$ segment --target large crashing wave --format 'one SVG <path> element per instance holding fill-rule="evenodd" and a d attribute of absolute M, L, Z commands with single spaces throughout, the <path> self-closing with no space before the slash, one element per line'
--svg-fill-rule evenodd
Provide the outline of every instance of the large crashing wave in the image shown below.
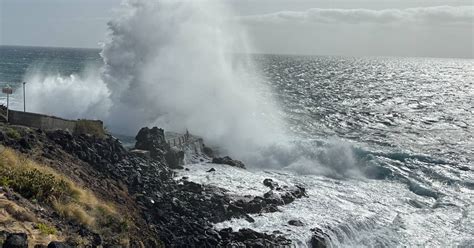
<path fill-rule="evenodd" d="M 27 74 L 25 80 L 29 82 L 27 96 L 30 101 L 36 103 L 29 108 L 34 111 L 58 115 L 69 118 L 99 118 L 104 120 L 109 128 L 114 132 L 125 134 L 135 134 L 139 128 L 149 125 L 158 125 L 168 130 L 181 131 L 187 130 L 198 135 L 234 154 L 240 154 L 245 151 L 257 149 L 264 144 L 268 144 L 282 136 L 285 130 L 276 114 L 276 109 L 272 100 L 263 94 L 269 92 L 261 82 L 250 59 L 245 57 L 249 50 L 244 30 L 235 22 L 229 21 L 232 13 L 224 4 L 217 1 L 159 1 L 131 0 L 123 4 L 119 17 L 109 22 L 109 33 L 101 54 L 105 66 L 99 69 L 90 69 L 82 75 L 61 76 L 57 75 L 44 75 L 36 70 Z"/>
<path fill-rule="evenodd" d="M 88 71 L 82 75 L 73 75 L 66 77 L 51 75 L 43 76 L 39 73 L 28 73 L 26 80 L 30 82 L 27 98 L 34 103 L 32 111 L 55 114 L 69 118 L 99 118 L 105 121 L 108 128 L 114 132 L 133 135 L 143 126 L 158 125 L 168 130 L 181 131 L 187 129 L 192 133 L 202 136 L 210 143 L 220 147 L 224 152 L 243 160 L 250 166 L 281 168 L 286 167 L 302 173 L 334 174 L 332 169 L 345 173 L 352 170 L 354 164 L 350 148 L 343 145 L 334 145 L 328 150 L 289 143 L 285 125 L 280 119 L 276 108 L 250 59 L 245 57 L 249 49 L 244 30 L 235 22 L 229 21 L 233 13 L 220 1 L 159 1 L 131 0 L 123 4 L 119 17 L 109 22 L 109 33 L 101 54 L 104 64 L 102 68 Z M 342 158 L 331 159 L 342 154 Z"/>
<path fill-rule="evenodd" d="M 251 72 L 251 62 L 242 55 L 237 59 L 235 52 L 248 53 L 247 44 L 243 30 L 234 23 L 227 21 L 231 13 L 224 5 L 214 1 L 133 1 L 127 4 L 123 16 L 109 23 L 111 35 L 102 52 L 105 65 L 103 78 L 111 92 L 112 107 L 109 112 L 108 122 L 114 123 L 114 128 L 123 132 L 132 133 L 145 124 L 157 124 L 171 130 L 184 130 L 188 128 L 191 132 L 205 137 L 212 142 L 223 143 L 231 150 L 244 148 L 255 143 L 267 142 L 274 137 L 275 127 L 280 123 L 274 115 L 275 109 L 269 100 L 260 95 L 262 85 L 258 83 L 258 77 Z"/>

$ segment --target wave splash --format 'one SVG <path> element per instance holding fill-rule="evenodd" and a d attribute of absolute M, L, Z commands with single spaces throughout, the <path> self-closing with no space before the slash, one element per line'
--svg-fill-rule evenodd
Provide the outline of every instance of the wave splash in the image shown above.
<path fill-rule="evenodd" d="M 223 152 L 242 160 L 249 166 L 272 168 L 284 168 L 297 171 L 303 174 L 340 174 L 344 176 L 357 174 L 351 148 L 340 142 L 333 142 L 322 150 L 314 149 L 311 144 L 295 144 L 286 132 L 285 122 L 281 120 L 277 106 L 268 94 L 270 90 L 262 83 L 251 60 L 244 55 L 250 51 L 245 32 L 238 24 L 227 19 L 233 14 L 225 4 L 212 1 L 159 1 L 131 0 L 123 4 L 119 17 L 109 22 L 109 34 L 101 53 L 104 63 L 102 68 L 88 70 L 81 75 L 61 76 L 49 75 L 36 71 L 26 75 L 29 85 L 28 98 L 35 102 L 34 111 L 58 115 L 70 118 L 99 118 L 105 121 L 112 132 L 126 134 L 135 134 L 143 125 L 158 125 L 168 130 L 179 131 L 186 130 L 203 137 L 210 143 L 222 148 Z"/>

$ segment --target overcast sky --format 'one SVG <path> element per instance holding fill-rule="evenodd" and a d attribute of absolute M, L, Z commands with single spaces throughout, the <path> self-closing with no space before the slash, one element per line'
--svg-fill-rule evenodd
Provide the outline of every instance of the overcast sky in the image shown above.
<path fill-rule="evenodd" d="M 474 58 L 474 0 L 449 1 L 421 0 L 222 0 L 228 2 L 236 12 L 234 20 L 242 23 L 247 29 L 255 48 L 253 52 L 268 53 L 338 55 L 363 56 L 370 55 L 417 56 Z M 113 9 L 118 7 L 122 0 L 0 0 L 0 45 L 60 46 L 65 47 L 99 47 L 99 43 L 104 40 L 107 22 L 114 14 Z"/>

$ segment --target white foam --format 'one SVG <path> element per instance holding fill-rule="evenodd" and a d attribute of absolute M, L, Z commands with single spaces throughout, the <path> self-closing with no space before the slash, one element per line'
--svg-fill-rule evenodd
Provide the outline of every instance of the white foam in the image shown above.
<path fill-rule="evenodd" d="M 245 170 L 223 165 L 207 164 L 194 164 L 186 166 L 190 171 L 177 171 L 178 177 L 187 176 L 189 180 L 224 188 L 236 195 L 261 195 L 269 190 L 263 184 L 264 178 L 270 178 L 282 184 L 292 185 L 297 184 L 306 188 L 308 197 L 299 199 L 288 205 L 280 207 L 281 212 L 250 215 L 256 220 L 253 224 L 243 219 L 236 219 L 216 224 L 216 228 L 232 227 L 236 230 L 242 228 L 251 228 L 258 231 L 270 233 L 274 231 L 281 231 L 283 235 L 293 240 L 298 247 L 307 247 L 312 234 L 311 228 L 318 227 L 325 231 L 331 238 L 330 245 L 334 247 L 344 247 L 415 246 L 444 247 L 459 244 L 472 244 L 469 233 L 472 229 L 470 225 L 473 217 L 463 216 L 470 210 L 464 209 L 465 203 L 450 200 L 455 204 L 447 207 L 431 208 L 437 202 L 433 198 L 419 196 L 408 190 L 406 185 L 395 181 L 379 180 L 339 180 L 313 175 L 300 176 L 288 171 L 261 171 Z M 288 220 L 301 220 L 306 226 L 298 227 L 288 225 Z M 425 208 L 417 208 L 409 204 L 409 200 L 419 201 Z M 211 168 L 216 168 L 215 172 L 205 172 Z"/>

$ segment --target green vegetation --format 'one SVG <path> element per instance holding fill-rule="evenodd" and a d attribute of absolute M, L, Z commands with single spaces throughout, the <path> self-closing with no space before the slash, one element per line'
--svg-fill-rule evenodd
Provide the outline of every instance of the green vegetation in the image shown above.
<path fill-rule="evenodd" d="M 17 140 L 21 138 L 21 137 L 20 133 L 16 130 L 12 128 L 8 127 L 7 129 L 6 127 L 6 134 L 9 138 Z"/>
<path fill-rule="evenodd" d="M 37 226 L 41 233 L 45 235 L 55 235 L 57 232 L 56 228 L 43 223 L 39 223 Z"/>
<path fill-rule="evenodd" d="M 79 187 L 68 178 L 58 173 L 52 169 L 28 159 L 13 150 L 6 148 L 0 155 L 0 186 L 10 187 L 16 192 L 28 199 L 33 200 L 50 205 L 59 215 L 68 220 L 74 221 L 100 233 L 120 233 L 125 234 L 129 227 L 129 222 L 119 215 L 111 204 L 105 203 L 97 199 L 93 193 Z M 51 233 L 52 229 L 47 226 L 39 224 L 38 227 L 42 232 Z"/>
<path fill-rule="evenodd" d="M 102 138 L 106 136 L 105 130 L 100 122 L 96 121 L 84 120 L 79 120 L 76 122 L 76 126 L 74 132 L 77 134 L 89 134 Z"/>
<path fill-rule="evenodd" d="M 56 178 L 52 175 L 43 173 L 38 170 L 33 168 L 28 170 L 21 170 L 14 168 L 11 169 L 5 166 L 0 166 L 0 185 L 10 187 L 17 192 L 26 198 L 31 199 L 35 199 L 41 201 L 48 201 L 53 198 L 61 198 L 65 196 L 74 195 L 74 193 L 71 188 L 69 188 L 66 182 Z"/>

